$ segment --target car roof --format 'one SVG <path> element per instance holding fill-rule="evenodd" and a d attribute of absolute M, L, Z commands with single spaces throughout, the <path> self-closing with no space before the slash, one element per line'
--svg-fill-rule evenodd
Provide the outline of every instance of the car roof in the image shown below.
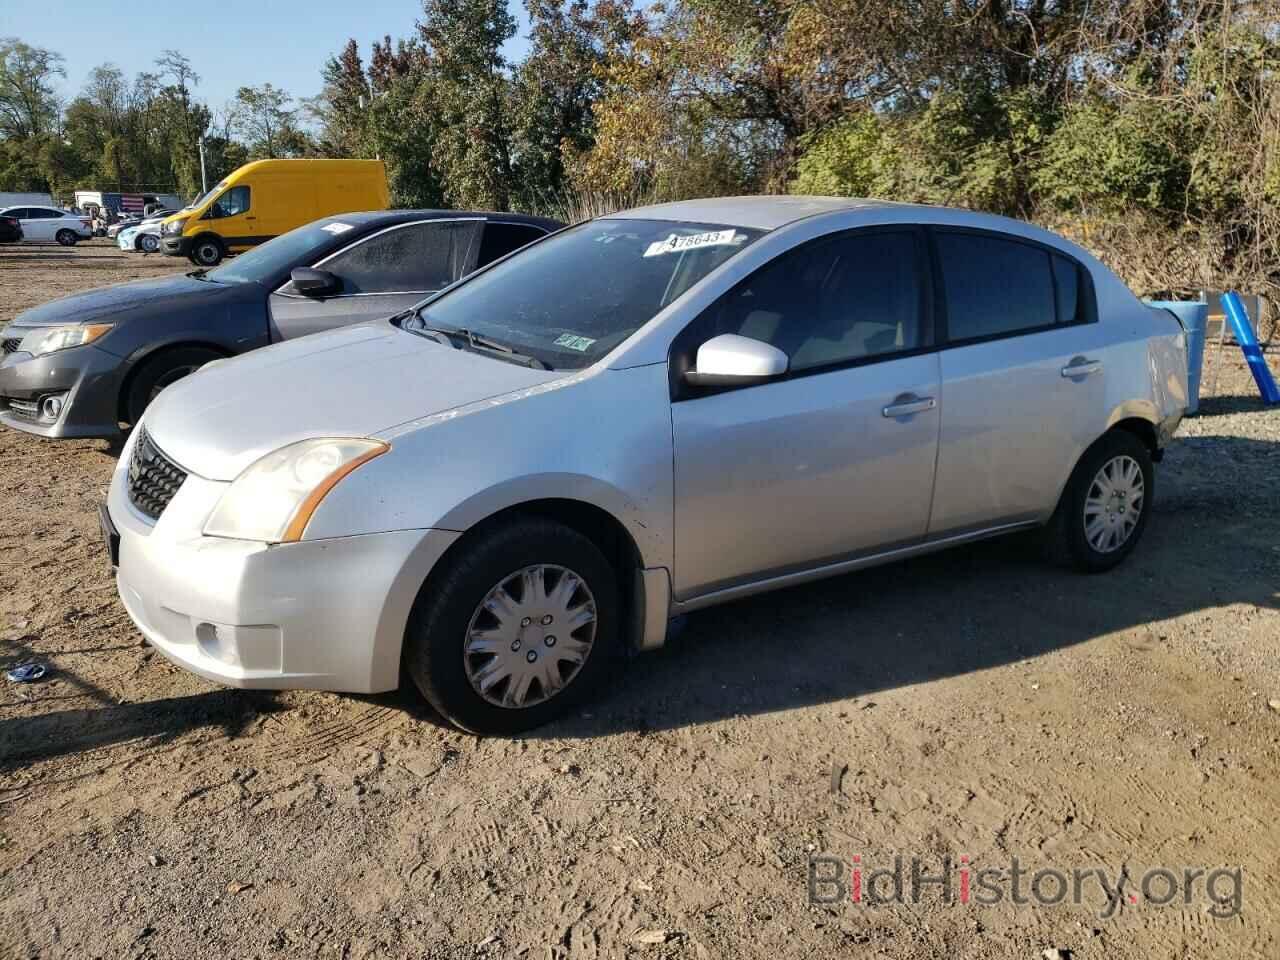
<path fill-rule="evenodd" d="M 405 222 L 435 219 L 475 218 L 534 226 L 551 231 L 559 229 L 565 225 L 553 219 L 517 213 L 434 209 L 399 209 L 397 210 L 369 211 L 332 215 L 316 222 L 345 222 L 361 226 L 387 226 Z"/>
<path fill-rule="evenodd" d="M 849 210 L 904 206 L 888 201 L 852 198 L 812 196 L 767 195 L 712 198 L 671 202 L 641 207 L 608 215 L 607 219 L 651 219 L 727 225 L 753 229 L 772 230 L 797 220 L 817 215 Z"/>

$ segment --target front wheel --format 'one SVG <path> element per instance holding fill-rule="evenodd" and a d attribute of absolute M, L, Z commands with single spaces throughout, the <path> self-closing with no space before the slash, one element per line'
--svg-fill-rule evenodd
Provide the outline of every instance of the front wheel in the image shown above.
<path fill-rule="evenodd" d="M 150 254 L 158 251 L 160 247 L 159 237 L 151 234 L 145 234 L 139 238 L 138 242 L 139 248 L 142 252 Z"/>
<path fill-rule="evenodd" d="M 62 229 L 57 232 L 55 236 L 56 242 L 63 246 L 71 247 L 76 245 L 79 238 L 77 234 L 73 231 L 68 229 Z"/>
<path fill-rule="evenodd" d="M 192 244 L 190 258 L 196 265 L 207 268 L 215 266 L 221 261 L 224 255 L 223 245 L 217 237 L 209 236 L 200 237 Z"/>
<path fill-rule="evenodd" d="M 483 533 L 426 585 L 415 604 L 406 637 L 405 664 L 417 687 L 439 713 L 457 726 L 477 734 L 511 735 L 539 726 L 566 712 L 601 687 L 620 648 L 617 574 L 599 549 L 582 534 L 552 521 L 529 517 Z"/>
<path fill-rule="evenodd" d="M 1087 450 L 1075 469 L 1046 532 L 1050 550 L 1084 572 L 1103 572 L 1121 563 L 1135 547 L 1143 533 L 1153 504 L 1154 488 L 1154 471 L 1149 448 L 1138 438 L 1125 430 L 1113 430 L 1102 437 Z"/>
<path fill-rule="evenodd" d="M 126 421 L 131 424 L 137 424 L 147 406 L 167 387 L 194 372 L 206 363 L 219 358 L 223 355 L 211 349 L 199 347 L 177 347 L 163 351 L 143 362 L 131 379 L 125 394 L 123 406 Z"/>

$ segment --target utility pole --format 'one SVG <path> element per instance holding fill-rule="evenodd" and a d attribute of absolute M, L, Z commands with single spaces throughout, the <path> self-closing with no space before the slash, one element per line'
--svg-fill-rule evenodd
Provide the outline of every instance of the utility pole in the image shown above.
<path fill-rule="evenodd" d="M 204 138 L 202 134 L 198 141 L 198 146 L 200 161 L 202 183 L 201 196 L 208 192 L 206 167 L 204 149 Z"/>

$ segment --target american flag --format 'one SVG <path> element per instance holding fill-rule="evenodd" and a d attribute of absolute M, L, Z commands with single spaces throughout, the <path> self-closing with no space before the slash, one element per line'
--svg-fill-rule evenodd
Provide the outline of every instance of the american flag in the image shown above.
<path fill-rule="evenodd" d="M 146 200 L 142 195 L 134 194 L 122 194 L 120 198 L 120 210 L 122 213 L 135 214 L 143 214 Z"/>

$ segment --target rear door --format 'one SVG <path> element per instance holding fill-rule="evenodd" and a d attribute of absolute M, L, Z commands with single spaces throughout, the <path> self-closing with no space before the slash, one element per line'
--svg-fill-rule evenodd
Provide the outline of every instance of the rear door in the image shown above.
<path fill-rule="evenodd" d="M 839 561 L 880 548 L 914 543 L 924 537 L 930 508 L 938 433 L 938 357 L 932 345 L 930 287 L 923 232 L 912 228 L 858 230 L 814 241 L 775 259 L 738 284 L 677 339 L 675 352 L 691 351 L 714 335 L 734 333 L 770 343 L 789 355 L 790 371 L 783 380 L 724 391 L 685 389 L 671 404 L 675 450 L 675 590 L 681 600 L 763 577 Z"/>
<path fill-rule="evenodd" d="M 930 537 L 1043 518 L 1053 508 L 1072 467 L 1085 447 L 1095 439 L 1105 402 L 1104 332 L 1096 320 L 1096 308 L 1087 270 L 1054 249 L 1007 235 L 980 231 L 936 229 L 933 234 L 943 296 L 942 419 L 934 502 L 929 528 Z"/>
<path fill-rule="evenodd" d="M 333 273 L 343 285 L 339 294 L 323 298 L 307 297 L 299 294 L 290 280 L 269 297 L 272 340 L 288 339 L 359 322 L 391 316 L 409 307 L 472 271 L 478 255 L 483 221 L 478 219 L 423 220 L 399 224 L 380 230 L 317 262 L 314 267 Z"/>
<path fill-rule="evenodd" d="M 55 226 L 60 218 L 55 214 L 42 208 L 26 208 L 21 221 L 25 239 L 31 241 L 52 241 L 55 233 Z"/>

